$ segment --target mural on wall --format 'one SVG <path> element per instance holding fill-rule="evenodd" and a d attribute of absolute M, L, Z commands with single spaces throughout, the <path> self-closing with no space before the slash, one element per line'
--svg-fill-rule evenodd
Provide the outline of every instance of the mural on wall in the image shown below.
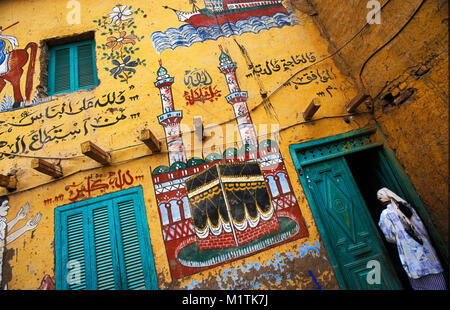
<path fill-rule="evenodd" d="M 53 194 L 44 198 L 43 203 L 45 207 L 53 204 L 59 204 L 65 200 L 71 203 L 81 200 L 90 198 L 110 192 L 121 190 L 139 184 L 144 178 L 143 174 L 136 172 L 132 172 L 129 170 L 123 171 L 119 169 L 116 171 L 110 171 L 107 173 L 99 173 L 87 175 L 80 181 L 75 181 L 65 186 L 65 192 Z"/>
<path fill-rule="evenodd" d="M 298 245 L 298 249 L 282 253 L 275 253 L 265 264 L 258 261 L 251 261 L 235 267 L 225 268 L 220 271 L 214 279 L 203 279 L 199 281 L 194 279 L 182 288 L 189 290 L 202 289 L 211 285 L 216 285 L 219 290 L 231 290 L 240 289 L 244 290 L 265 289 L 278 289 L 281 287 L 284 289 L 299 289 L 296 283 L 302 283 L 302 289 L 322 289 L 311 275 L 304 272 L 303 268 L 297 270 L 297 264 L 304 266 L 306 260 L 313 258 L 316 265 L 324 265 L 326 258 L 321 251 L 322 249 L 318 240 Z M 332 287 L 333 283 L 323 276 L 321 285 L 328 285 Z M 321 276 L 331 273 L 325 267 Z M 213 281 L 218 284 L 212 284 Z"/>
<path fill-rule="evenodd" d="M 49 275 L 45 275 L 41 282 L 41 284 L 38 289 L 39 290 L 53 290 L 55 289 L 55 285 L 53 280 Z"/>
<path fill-rule="evenodd" d="M 13 89 L 13 97 L 4 94 L 2 100 L 2 111 L 20 108 L 24 100 L 20 87 L 21 81 L 24 72 L 24 68 L 28 63 L 28 68 L 26 72 L 25 80 L 25 104 L 31 104 L 31 95 L 33 87 L 33 79 L 35 68 L 35 64 L 38 47 L 37 43 L 31 42 L 26 45 L 24 49 L 16 49 L 19 45 L 18 41 L 14 36 L 8 35 L 4 35 L 3 32 L 19 23 L 17 22 L 3 29 L 0 25 L 0 96 L 8 81 Z"/>
<path fill-rule="evenodd" d="M 158 207 L 164 241 L 172 278 L 179 278 L 243 257 L 279 244 L 300 238 L 308 235 L 284 162 L 276 142 L 271 140 L 259 141 L 247 106 L 248 93 L 240 89 L 236 75 L 237 66 L 222 49 L 219 69 L 225 76 L 230 94 L 224 97 L 233 107 L 242 144 L 242 149 L 228 148 L 221 154 L 213 153 L 201 158 L 187 159 L 180 129 L 182 111 L 175 110 L 171 89 L 174 79 L 160 63 L 155 86 L 160 89 L 163 112 L 158 118 L 159 122 L 165 129 L 169 161 L 169 166 L 160 166 L 153 169 L 152 176 Z"/>
<path fill-rule="evenodd" d="M 300 54 L 292 55 L 286 57 L 280 58 L 278 57 L 267 60 L 262 64 L 250 64 L 247 68 L 251 71 L 245 76 L 248 78 L 254 76 L 258 77 L 262 75 L 271 75 L 277 72 L 291 71 L 295 69 L 295 67 L 301 64 L 310 64 L 316 62 L 317 58 L 314 56 L 314 52 L 309 52 Z"/>
<path fill-rule="evenodd" d="M 1 196 L 0 199 L 0 283 L 2 283 L 3 257 L 4 259 L 5 248 L 14 241 L 28 231 L 33 230 L 37 227 L 41 218 L 41 212 L 37 213 L 34 217 L 32 215 L 25 224 L 21 227 L 12 232 L 12 230 L 18 222 L 24 219 L 27 215 L 30 207 L 28 203 L 23 207 L 19 210 L 14 219 L 8 222 L 6 220 L 10 207 L 9 204 L 9 198 L 6 196 Z M 0 288 L 5 290 L 5 287 Z"/>
<path fill-rule="evenodd" d="M 167 49 L 174 49 L 180 46 L 188 47 L 195 43 L 210 40 L 216 40 L 221 36 L 229 37 L 232 35 L 240 35 L 244 33 L 252 33 L 256 34 L 263 30 L 268 30 L 275 27 L 278 28 L 300 24 L 300 21 L 295 13 L 289 12 L 282 4 L 282 0 L 204 0 L 205 7 L 200 9 L 192 0 L 193 8 L 191 12 L 184 12 L 165 6 L 165 8 L 173 10 L 174 14 L 183 25 L 178 28 L 170 28 L 164 31 L 159 31 L 152 33 L 151 38 L 156 51 L 160 54 Z"/>
<path fill-rule="evenodd" d="M 207 70 L 195 68 L 194 70 L 186 70 L 184 76 L 184 83 L 187 88 L 183 95 L 186 101 L 186 105 L 192 105 L 197 102 L 204 103 L 208 102 L 212 103 L 218 100 L 221 96 L 221 90 L 217 89 L 217 85 L 212 85 L 213 82 L 211 77 Z"/>
<path fill-rule="evenodd" d="M 110 60 L 111 67 L 104 67 L 114 79 L 118 79 L 122 82 L 128 83 L 135 73 L 138 66 L 146 66 L 145 59 L 138 58 L 134 58 L 136 52 L 140 49 L 137 45 L 145 36 L 139 36 L 135 33 L 136 27 L 134 17 L 136 15 L 142 15 L 146 17 L 145 12 L 139 8 L 133 10 L 131 5 L 116 5 L 110 14 L 92 22 L 97 24 L 101 30 L 100 35 L 106 37 L 106 42 L 97 46 L 97 48 L 103 51 L 101 59 Z"/>
<path fill-rule="evenodd" d="M 49 105 L 41 112 L 35 107 L 26 110 L 19 114 L 4 121 L 0 120 L 0 160 L 7 158 L 13 158 L 18 154 L 25 154 L 38 151 L 44 148 L 44 146 L 50 143 L 59 143 L 73 140 L 81 136 L 85 136 L 116 125 L 128 119 L 136 119 L 140 117 L 139 113 L 132 114 L 126 112 L 126 103 L 135 100 L 136 94 L 130 92 L 126 89 L 121 90 L 115 90 L 98 97 L 89 97 L 83 98 L 77 101 L 73 101 L 69 98 L 62 102 Z M 85 112 L 95 110 L 95 113 L 90 114 Z M 18 130 L 17 134 L 14 132 Z"/>

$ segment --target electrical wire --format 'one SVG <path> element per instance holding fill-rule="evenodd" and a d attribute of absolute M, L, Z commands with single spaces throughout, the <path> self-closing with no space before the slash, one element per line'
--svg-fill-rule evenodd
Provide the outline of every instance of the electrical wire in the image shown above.
<path fill-rule="evenodd" d="M 421 8 L 426 1 L 427 0 L 422 0 L 418 7 L 414 10 L 413 14 L 409 17 L 407 21 L 391 38 L 378 48 L 366 59 L 362 65 L 359 73 L 359 77 L 362 82 L 362 74 L 368 62 L 379 52 L 394 40 L 406 27 L 412 20 Z"/>
<path fill-rule="evenodd" d="M 363 72 L 368 62 L 379 52 L 383 49 L 395 39 L 406 27 L 412 20 L 421 8 L 425 2 L 427 0 L 422 0 L 418 7 L 417 7 L 413 13 L 408 19 L 406 23 L 387 41 L 373 52 L 364 62 L 361 67 L 358 78 L 360 83 L 362 87 L 362 89 L 365 89 L 365 84 L 362 77 Z M 371 95 L 370 97 L 371 105 L 371 111 L 373 115 L 375 110 L 375 105 L 374 100 Z"/>
<path fill-rule="evenodd" d="M 324 116 L 316 119 L 312 119 L 307 121 L 303 121 L 297 122 L 287 126 L 281 128 L 277 131 L 268 133 L 262 135 L 258 135 L 257 138 L 270 135 L 271 134 L 275 134 L 299 125 L 318 121 L 326 119 L 341 118 L 370 113 L 371 112 L 359 112 L 353 113 L 340 115 Z M 59 178 L 27 188 L 11 192 L 15 194 L 29 191 L 35 189 L 39 187 L 48 185 L 61 180 L 66 179 L 81 172 L 85 172 L 101 168 L 104 166 L 96 166 L 88 168 L 79 169 L 68 174 L 65 174 Z M 116 166 L 128 162 L 156 155 L 166 154 L 170 153 L 167 151 L 160 151 L 162 152 L 155 153 L 145 154 L 119 161 L 110 163 L 110 166 Z M 229 143 L 225 143 L 224 145 L 237 144 L 234 142 Z M 201 149 L 193 149 L 190 151 L 194 152 Z"/>
<path fill-rule="evenodd" d="M 268 99 L 282 88 L 293 78 L 298 74 L 326 60 L 331 58 L 337 54 L 349 44 L 363 32 L 365 28 L 371 25 L 367 21 L 364 26 L 339 48 L 331 54 L 321 59 L 316 62 L 305 67 L 299 70 L 293 74 L 284 82 L 279 85 L 275 90 L 268 94 L 265 100 L 263 100 L 252 108 L 250 111 L 252 112 L 265 103 L 267 99 Z M 391 0 L 387 0 L 374 15 L 380 14 L 383 9 L 391 2 Z M 228 123 L 235 120 L 237 118 L 233 118 L 226 121 L 224 121 L 216 125 L 219 126 Z"/>
<path fill-rule="evenodd" d="M 310 65 L 299 70 L 290 76 L 285 82 L 280 84 L 276 89 L 267 95 L 266 100 L 271 96 L 278 92 L 283 86 L 299 73 L 312 67 L 334 56 L 338 53 L 354 40 L 355 38 L 359 36 L 366 27 L 370 25 L 368 22 L 346 42 L 333 53 L 325 57 Z M 0 151 L 1 154 L 9 156 L 14 156 L 28 158 L 52 159 L 57 160 L 67 160 L 81 157 L 85 157 L 85 155 L 77 155 L 66 157 L 39 156 L 31 155 L 17 154 Z M 109 152 L 115 152 L 121 150 L 127 149 L 142 145 L 145 143 L 140 143 L 138 144 L 132 145 L 110 150 Z M 230 122 L 234 121 L 238 118 L 234 117 L 215 125 L 216 126 L 220 126 Z M 380 8 L 375 14 L 376 15 L 380 13 L 384 8 L 385 6 L 389 4 L 391 0 L 387 0 Z M 262 105 L 267 101 L 263 100 L 254 106 L 251 111 L 255 110 Z M 190 134 L 195 132 L 192 130 L 183 134 Z M 163 142 L 166 138 L 159 138 L 158 141 Z M 365 63 L 369 62 L 367 59 Z M 421 3 L 425 2 L 425 0 Z"/>
<path fill-rule="evenodd" d="M 267 96 L 269 97 L 277 92 L 287 83 L 294 77 L 299 73 L 312 67 L 336 55 L 356 38 L 369 26 L 370 26 L 369 22 L 365 22 L 367 23 L 356 33 L 347 41 L 340 47 L 335 51 L 329 55 L 310 65 L 299 70 L 289 77 L 285 82 L 281 84 L 271 93 Z M 387 0 L 380 8 L 375 14 L 375 15 L 380 14 L 383 9 L 391 2 L 391 0 Z"/>

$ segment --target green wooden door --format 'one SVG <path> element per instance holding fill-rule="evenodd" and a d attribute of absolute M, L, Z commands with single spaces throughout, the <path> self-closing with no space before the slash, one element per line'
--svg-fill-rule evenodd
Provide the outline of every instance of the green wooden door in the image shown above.
<path fill-rule="evenodd" d="M 341 288 L 362 290 L 369 289 L 400 289 L 400 283 L 389 260 L 380 236 L 377 231 L 375 224 L 371 218 L 364 201 L 352 176 L 349 168 L 343 156 L 306 166 L 303 169 L 310 205 L 328 252 Z M 373 276 L 373 272 L 379 271 L 379 283 Z"/>

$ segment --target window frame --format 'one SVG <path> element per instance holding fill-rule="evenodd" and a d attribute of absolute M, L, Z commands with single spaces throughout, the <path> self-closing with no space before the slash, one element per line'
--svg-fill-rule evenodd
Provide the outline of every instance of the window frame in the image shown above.
<path fill-rule="evenodd" d="M 68 241 L 67 229 L 65 225 L 65 219 L 72 215 L 81 214 L 83 221 L 83 239 L 88 238 L 92 240 L 88 241 L 83 241 L 85 273 L 85 285 L 87 290 L 96 289 L 97 286 L 96 253 L 92 243 L 94 239 L 94 233 L 93 220 L 91 215 L 96 208 L 105 203 L 110 205 L 114 215 L 108 220 L 109 226 L 114 228 L 114 236 L 121 236 L 119 217 L 116 202 L 119 202 L 132 199 L 135 210 L 135 217 L 138 234 L 138 241 L 141 254 L 145 285 L 147 290 L 157 290 L 158 286 L 151 242 L 149 234 L 149 230 L 143 197 L 142 189 L 140 186 L 77 202 L 56 208 L 55 209 L 55 281 L 57 290 L 65 290 L 69 288 L 66 278 L 68 272 L 65 265 L 68 261 L 67 243 Z M 121 251 L 123 242 L 115 237 L 110 242 L 117 245 L 112 250 L 112 257 L 122 262 L 122 258 L 126 253 Z M 119 275 L 115 269 L 116 276 L 121 282 L 116 285 L 123 289 L 127 287 L 125 270 L 122 265 Z"/>
<path fill-rule="evenodd" d="M 99 84 L 97 73 L 96 61 L 95 48 L 95 41 L 92 39 L 72 43 L 54 46 L 49 48 L 49 55 L 48 78 L 48 94 L 49 96 L 66 93 L 69 93 L 98 86 Z M 55 92 L 55 51 L 69 48 L 70 76 L 70 89 Z M 92 53 L 93 78 L 94 82 L 92 85 L 84 86 L 79 88 L 79 83 L 78 76 L 79 78 L 78 65 L 78 47 L 82 45 L 87 45 L 88 43 L 91 45 Z"/>

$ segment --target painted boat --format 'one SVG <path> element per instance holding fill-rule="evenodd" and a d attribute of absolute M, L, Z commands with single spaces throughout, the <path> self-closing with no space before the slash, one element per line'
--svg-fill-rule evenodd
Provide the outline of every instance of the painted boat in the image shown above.
<path fill-rule="evenodd" d="M 280 12 L 288 14 L 287 10 L 284 7 L 281 0 L 204 0 L 205 4 L 205 8 L 199 10 L 195 5 L 192 12 L 185 12 L 170 8 L 166 6 L 165 7 L 174 11 L 180 21 L 190 24 L 194 27 L 197 28 L 201 26 L 208 27 L 212 25 L 218 25 L 220 26 L 228 22 L 234 23 L 242 19 L 246 19 L 252 17 L 269 16 L 273 16 L 275 13 Z"/>

